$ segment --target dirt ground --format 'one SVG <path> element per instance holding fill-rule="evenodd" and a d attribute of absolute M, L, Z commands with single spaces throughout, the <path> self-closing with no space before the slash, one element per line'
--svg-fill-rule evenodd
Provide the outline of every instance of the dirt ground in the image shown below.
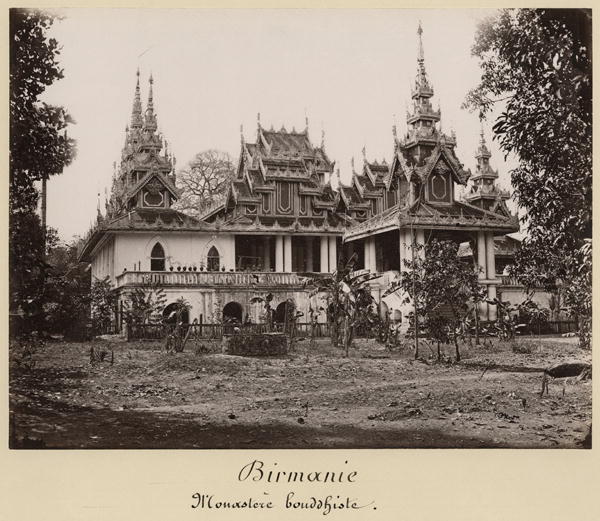
<path fill-rule="evenodd" d="M 420 346 L 425 361 L 416 361 L 409 346 L 390 352 L 373 340 L 359 340 L 347 359 L 324 338 L 311 350 L 304 340 L 285 358 L 250 358 L 220 354 L 220 344 L 188 344 L 184 353 L 166 354 L 160 342 L 122 342 L 101 340 L 88 343 L 50 342 L 36 352 L 33 369 L 12 368 L 10 377 L 11 447 L 82 448 L 304 448 L 580 448 L 591 426 L 592 381 L 558 380 L 550 383 L 550 395 L 540 397 L 542 370 L 562 361 L 591 362 L 591 353 L 579 350 L 576 338 L 544 337 L 540 340 L 531 338 L 470 348 L 463 346 L 463 359 L 459 364 L 434 362 L 432 347 Z M 90 347 L 114 351 L 114 365 L 107 361 L 89 364 Z M 513 353 L 515 345 L 531 353 Z"/>

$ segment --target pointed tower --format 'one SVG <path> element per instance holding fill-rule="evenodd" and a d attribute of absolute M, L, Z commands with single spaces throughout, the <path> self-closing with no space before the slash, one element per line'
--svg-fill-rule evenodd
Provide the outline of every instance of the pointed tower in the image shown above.
<path fill-rule="evenodd" d="M 475 155 L 477 163 L 475 173 L 471 178 L 471 186 L 465 198 L 468 202 L 479 207 L 487 210 L 498 211 L 502 213 L 508 212 L 504 202 L 510 197 L 507 191 L 499 189 L 495 183 L 498 178 L 498 171 L 493 169 L 489 162 L 492 155 L 486 143 L 482 121 L 481 126 L 479 145 Z"/>
<path fill-rule="evenodd" d="M 429 142 L 433 144 L 438 140 L 440 133 L 436 126 L 441 118 L 441 114 L 440 110 L 434 110 L 431 101 L 435 91 L 429 81 L 426 71 L 422 34 L 423 30 L 420 23 L 417 31 L 418 37 L 417 72 L 414 85 L 411 89 L 412 107 L 407 112 L 407 121 L 408 133 L 406 137 L 405 146 L 416 146 L 415 154 L 421 160 L 425 155 L 419 146 L 419 141 Z"/>
<path fill-rule="evenodd" d="M 143 126 L 142 112 L 142 108 L 139 77 L 140 75 L 139 67 L 136 73 L 137 78 L 132 109 L 131 120 L 131 129 L 140 128 Z"/>
<path fill-rule="evenodd" d="M 153 93 L 153 83 L 154 81 L 151 73 L 149 80 L 149 92 L 147 106 L 145 113 L 144 126 L 144 131 L 148 133 L 154 133 L 157 129 L 157 120 L 156 116 L 154 112 Z"/>
<path fill-rule="evenodd" d="M 149 77 L 149 90 L 147 107 L 144 113 L 142 108 L 139 75 L 138 69 L 130 124 L 125 130 L 125 141 L 121 155 L 121 160 L 118 170 L 113 176 L 109 206 L 111 219 L 137 207 L 152 209 L 168 209 L 178 196 L 175 186 L 175 158 L 165 149 L 162 155 L 164 138 L 157 132 L 157 119 L 154 110 L 153 87 L 153 76 Z"/>

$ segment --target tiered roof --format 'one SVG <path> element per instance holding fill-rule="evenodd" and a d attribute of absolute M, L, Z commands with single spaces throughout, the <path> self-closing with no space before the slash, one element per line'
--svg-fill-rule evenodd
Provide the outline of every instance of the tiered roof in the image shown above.
<path fill-rule="evenodd" d="M 466 200 L 475 205 L 505 215 L 511 215 L 506 205 L 505 201 L 511 197 L 507 190 L 503 190 L 496 186 L 496 182 L 498 178 L 498 171 L 493 169 L 489 162 L 492 155 L 487 146 L 482 123 L 480 138 L 480 142 L 475 156 L 477 161 L 476 172 L 471 178 L 472 183 L 469 191 L 465 196 Z"/>
<path fill-rule="evenodd" d="M 365 158 L 362 176 L 354 173 L 352 185 L 363 199 L 370 196 L 374 198 L 378 188 L 383 185 L 386 191 L 397 189 L 400 183 L 398 199 L 394 205 L 384 204 L 383 211 L 363 222 L 352 225 L 345 234 L 346 240 L 353 240 L 398 228 L 413 226 L 430 228 L 476 230 L 485 229 L 506 233 L 518 230 L 518 221 L 507 209 L 476 204 L 475 192 L 469 202 L 458 201 L 450 197 L 448 201 L 435 202 L 425 197 L 426 187 L 433 176 L 450 175 L 453 183 L 466 186 L 471 174 L 462 164 L 455 153 L 456 139 L 454 132 L 449 135 L 444 134 L 438 126 L 441 119 L 441 111 L 433 109 L 431 99 L 435 92 L 426 74 L 421 25 L 418 26 L 418 40 L 417 74 L 412 92 L 412 111 L 407 112 L 407 132 L 399 139 L 395 125 L 393 129 L 394 147 L 392 160 L 389 165 L 368 162 Z M 478 165 L 476 174 L 473 178 L 477 184 L 478 193 L 488 190 L 486 183 L 492 174 L 488 163 L 489 153 L 482 138 L 477 157 Z"/>
<path fill-rule="evenodd" d="M 259 114 L 255 143 L 247 143 L 242 135 L 240 157 L 235 178 L 231 182 L 224 203 L 205 212 L 203 219 L 217 223 L 224 229 L 236 225 L 237 230 L 244 225 L 253 230 L 258 228 L 262 230 L 309 229 L 317 232 L 319 228 L 342 232 L 343 220 L 334 213 L 337 195 L 331 186 L 331 177 L 335 163 L 329 159 L 322 142 L 320 147 L 313 145 L 309 137 L 308 126 L 302 131 L 288 130 L 284 127 L 279 130 L 267 130 L 262 127 Z M 291 185 L 297 186 L 297 199 L 293 203 L 293 210 L 283 212 L 279 206 L 280 196 L 276 194 L 279 185 Z M 302 196 L 308 197 L 311 210 L 299 211 L 299 201 Z M 263 194 L 272 194 L 271 203 L 263 202 Z"/>

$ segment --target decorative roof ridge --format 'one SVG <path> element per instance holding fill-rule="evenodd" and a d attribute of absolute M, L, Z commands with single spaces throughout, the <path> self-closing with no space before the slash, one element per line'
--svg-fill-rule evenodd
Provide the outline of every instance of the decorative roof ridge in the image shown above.
<path fill-rule="evenodd" d="M 457 205 L 461 205 L 474 210 L 479 211 L 492 217 L 497 218 L 504 220 L 511 220 L 513 216 L 508 217 L 477 206 L 473 205 L 466 201 L 455 201 Z"/>

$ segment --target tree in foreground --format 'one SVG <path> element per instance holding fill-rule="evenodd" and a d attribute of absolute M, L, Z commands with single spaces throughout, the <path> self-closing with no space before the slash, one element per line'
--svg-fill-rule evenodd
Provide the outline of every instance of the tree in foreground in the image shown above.
<path fill-rule="evenodd" d="M 516 259 L 514 274 L 529 288 L 561 282 L 570 311 L 579 318 L 581 346 L 589 347 L 591 328 L 592 125 L 591 10 L 579 9 L 507 9 L 484 21 L 479 28 L 472 52 L 478 58 L 483 72 L 480 85 L 469 93 L 465 104 L 485 117 L 497 106 L 502 109 L 494 124 L 495 138 L 506 153 L 514 153 L 520 165 L 510 173 L 517 203 L 527 212 L 524 219 L 528 235 Z"/>
<path fill-rule="evenodd" d="M 386 293 L 400 291 L 405 294 L 404 303 L 411 303 L 414 307 L 413 316 L 422 320 L 421 324 L 438 343 L 452 340 L 455 347 L 456 360 L 461 361 L 458 340 L 462 333 L 464 323 L 473 310 L 473 303 L 481 301 L 485 290 L 479 283 L 477 272 L 459 259 L 458 252 L 458 244 L 451 241 L 439 241 L 435 239 L 423 246 L 414 244 L 415 252 L 414 260 L 403 260 L 407 270 L 402 272 L 399 280 L 391 284 Z M 418 347 L 414 355 L 418 357 Z"/>
<path fill-rule="evenodd" d="M 67 136 L 66 129 L 71 120 L 65 109 L 43 103 L 39 98 L 47 87 L 64 76 L 58 62 L 60 51 L 57 41 L 47 36 L 47 32 L 55 20 L 55 16 L 38 10 L 20 9 L 11 9 L 9 16 L 10 48 L 10 121 L 9 156 L 9 253 L 10 275 L 10 313 L 22 315 L 27 329 L 38 329 L 43 327 L 43 289 L 48 269 L 45 258 L 47 252 L 45 247 L 46 233 L 36 212 L 38 194 L 35 183 L 61 173 L 64 167 L 72 161 L 75 152 L 74 141 Z"/>
<path fill-rule="evenodd" d="M 45 328 L 47 332 L 63 335 L 66 340 L 83 340 L 88 336 L 87 325 L 90 319 L 91 281 L 91 273 L 85 264 L 78 262 L 78 239 L 68 244 L 59 243 L 48 249 L 47 261 L 49 268 L 44 287 L 44 302 Z"/>
<path fill-rule="evenodd" d="M 198 153 L 188 165 L 177 174 L 177 186 L 181 192 L 180 198 L 175 205 L 176 209 L 195 217 L 199 216 L 210 207 L 223 201 L 230 182 L 235 172 L 235 167 L 232 158 L 227 153 L 212 149 Z"/>
<path fill-rule="evenodd" d="M 381 276 L 377 274 L 363 273 L 356 274 L 354 270 L 358 257 L 355 253 L 348 261 L 340 260 L 336 271 L 328 277 L 318 279 L 314 281 L 315 287 L 313 295 L 325 292 L 329 298 L 328 315 L 332 344 L 343 349 L 346 357 L 349 357 L 349 349 L 353 342 L 355 330 L 361 323 L 364 316 L 368 314 L 374 300 L 367 282 Z"/>

